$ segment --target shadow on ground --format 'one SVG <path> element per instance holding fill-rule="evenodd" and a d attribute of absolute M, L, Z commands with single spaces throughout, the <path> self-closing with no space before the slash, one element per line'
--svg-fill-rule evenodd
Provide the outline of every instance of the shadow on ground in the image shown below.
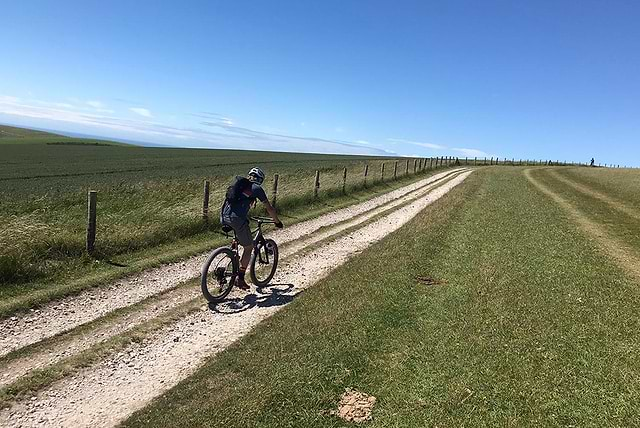
<path fill-rule="evenodd" d="M 251 309 L 255 307 L 263 307 L 282 306 L 291 302 L 301 291 L 293 292 L 294 284 L 271 284 L 265 287 L 256 288 L 255 291 L 242 297 L 233 297 L 219 303 L 209 303 L 210 310 L 221 314 L 237 314 Z"/>

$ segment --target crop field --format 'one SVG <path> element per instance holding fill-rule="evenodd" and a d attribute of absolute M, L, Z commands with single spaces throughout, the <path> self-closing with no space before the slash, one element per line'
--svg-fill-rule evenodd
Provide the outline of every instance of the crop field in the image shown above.
<path fill-rule="evenodd" d="M 114 270 L 114 265 L 130 264 L 132 254 L 153 250 L 157 261 L 166 254 L 176 258 L 174 245 L 181 240 L 187 240 L 191 246 L 188 252 L 203 251 L 218 229 L 218 208 L 225 190 L 234 175 L 243 174 L 252 166 L 258 165 L 266 171 L 265 189 L 270 196 L 273 174 L 280 174 L 277 205 L 287 223 L 295 222 L 307 215 L 358 200 L 359 194 L 364 197 L 400 184 L 413 175 L 413 159 L 410 163 L 410 175 L 405 177 L 406 159 L 399 160 L 398 183 L 391 183 L 394 159 L 369 157 L 218 150 L 147 148 L 70 138 L 0 126 L 2 146 L 0 158 L 0 272 L 0 299 L 18 295 L 78 276 Z M 98 191 L 96 261 L 85 256 L 87 190 Z M 203 183 L 205 179 L 211 181 L 210 220 L 207 224 L 202 219 Z M 320 172 L 319 198 L 312 197 L 316 170 Z M 342 195 L 342 179 L 345 166 L 348 170 L 346 195 Z M 370 170 L 365 189 L 363 172 L 366 164 Z M 381 164 L 385 162 L 385 184 L 381 183 Z"/>
<path fill-rule="evenodd" d="M 376 397 L 369 427 L 538 426 L 622 427 L 637 426 L 640 398 L 640 317 L 640 241 L 640 203 L 637 171 L 578 168 L 504 168 L 481 168 L 441 200 L 428 207 L 405 226 L 353 258 L 223 352 L 143 410 L 136 412 L 123 426 L 262 426 L 352 426 L 335 415 L 341 395 L 350 388 Z"/>

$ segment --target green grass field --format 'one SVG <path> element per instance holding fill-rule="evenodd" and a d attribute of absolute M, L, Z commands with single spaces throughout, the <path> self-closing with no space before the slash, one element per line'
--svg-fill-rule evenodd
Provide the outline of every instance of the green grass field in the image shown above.
<path fill-rule="evenodd" d="M 212 359 L 197 372 L 128 420 L 123 426 L 332 427 L 351 425 L 330 414 L 346 388 L 355 388 L 378 398 L 369 427 L 426 427 L 562 426 L 567 427 L 637 426 L 640 397 L 640 318 L 640 281 L 629 258 L 618 258 L 615 249 L 624 248 L 628 257 L 638 257 L 637 221 L 629 219 L 639 201 L 632 191 L 623 194 L 619 186 L 638 179 L 638 171 L 547 169 L 504 168 L 479 169 L 447 196 L 425 210 L 409 224 L 346 263 L 227 350 Z M 627 212 L 577 190 L 561 180 L 560 175 L 599 192 L 632 211 Z M 442 283 L 426 286 L 418 277 L 433 277 Z"/>
<path fill-rule="evenodd" d="M 403 179 L 391 184 L 395 159 L 369 157 L 219 150 L 147 148 L 72 138 L 0 126 L 0 141 L 4 141 L 0 163 L 0 221 L 3 225 L 0 235 L 0 299 L 3 303 L 0 313 L 6 315 L 16 305 L 6 300 L 36 290 L 46 290 L 52 285 L 77 281 L 65 290 L 78 290 L 88 285 L 202 251 L 219 242 L 217 215 L 224 191 L 234 175 L 243 174 L 252 166 L 260 165 L 269 175 L 264 187 L 270 195 L 273 174 L 280 174 L 278 206 L 288 224 L 345 204 L 352 203 L 405 182 L 406 160 L 401 159 L 397 174 Z M 98 191 L 97 261 L 85 256 L 86 208 L 87 193 L 89 189 Z M 211 180 L 210 223 L 206 224 L 201 220 L 204 179 Z M 313 184 L 316 169 L 322 174 L 319 199 L 313 200 Z M 342 172 L 348 167 L 347 195 L 342 195 Z M 364 188 L 363 170 L 369 164 L 368 188 Z M 384 161 L 386 183 L 380 183 L 380 169 Z M 25 307 L 43 299 L 39 298 L 19 305 Z M 406 179 L 412 180 L 413 160 L 410 160 L 410 174 Z M 45 298 L 60 297 L 59 292 Z"/>

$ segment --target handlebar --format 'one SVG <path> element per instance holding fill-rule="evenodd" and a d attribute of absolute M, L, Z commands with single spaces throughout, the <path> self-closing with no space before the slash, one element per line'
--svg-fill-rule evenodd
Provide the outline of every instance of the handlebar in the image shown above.
<path fill-rule="evenodd" d="M 275 223 L 272 218 L 266 217 L 261 217 L 257 216 L 255 217 L 251 217 L 251 220 L 261 223 L 268 223 L 275 224 Z"/>

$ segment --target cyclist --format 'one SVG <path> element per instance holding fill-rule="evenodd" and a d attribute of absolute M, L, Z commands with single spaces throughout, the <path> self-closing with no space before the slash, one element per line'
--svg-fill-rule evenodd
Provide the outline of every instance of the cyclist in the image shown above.
<path fill-rule="evenodd" d="M 232 228 L 234 231 L 239 244 L 244 248 L 240 262 L 239 274 L 236 280 L 235 285 L 239 288 L 245 290 L 250 289 L 245 280 L 245 274 L 253 249 L 253 241 L 250 228 L 248 214 L 251 207 L 255 204 L 256 200 L 262 202 L 267 212 L 274 221 L 277 228 L 282 228 L 283 226 L 277 215 L 275 208 L 270 203 L 265 192 L 261 186 L 265 178 L 264 172 L 258 166 L 250 169 L 246 178 L 238 176 L 235 183 L 229 188 L 221 210 L 221 224 Z"/>

